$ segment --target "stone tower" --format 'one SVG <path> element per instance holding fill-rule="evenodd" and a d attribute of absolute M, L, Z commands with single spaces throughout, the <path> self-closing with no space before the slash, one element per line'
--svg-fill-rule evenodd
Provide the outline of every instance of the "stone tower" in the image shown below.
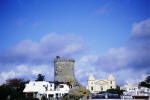
<path fill-rule="evenodd" d="M 73 59 L 67 59 L 61 58 L 58 56 L 57 55 L 54 61 L 54 80 L 57 84 L 58 81 L 58 83 L 60 82 L 67 83 L 69 85 L 70 91 L 69 89 L 69 94 L 75 95 L 78 96 L 83 96 L 83 94 L 85 98 L 86 97 L 88 96 L 90 92 L 86 90 L 86 88 L 81 85 L 81 84 L 76 81 L 74 73 L 74 66 L 75 60 Z"/>
<path fill-rule="evenodd" d="M 54 61 L 54 81 L 57 82 L 75 82 L 76 80 L 74 74 L 74 64 L 75 60 L 73 59 L 67 59 L 61 58 L 58 56 L 57 55 Z"/>

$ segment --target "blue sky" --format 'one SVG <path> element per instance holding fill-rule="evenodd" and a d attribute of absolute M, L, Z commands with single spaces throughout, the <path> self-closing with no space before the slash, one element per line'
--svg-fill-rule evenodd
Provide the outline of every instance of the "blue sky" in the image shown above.
<path fill-rule="evenodd" d="M 136 55 L 131 61 L 127 62 L 122 62 L 126 65 L 116 65 L 116 54 L 127 52 L 129 55 L 131 45 L 141 41 L 141 40 L 137 39 L 137 35 L 144 32 L 148 35 L 143 35 L 149 38 L 149 33 L 149 31 L 144 31 L 149 28 L 150 8 L 150 0 L 60 0 L 4 0 L 0 0 L 0 42 L 1 43 L 0 50 L 0 67 L 5 69 L 0 71 L 2 77 L 9 78 L 9 75 L 5 74 L 10 72 L 10 75 L 16 77 L 29 77 L 23 74 L 17 75 L 16 74 L 18 66 L 22 66 L 27 70 L 30 68 L 34 70 L 37 69 L 33 66 L 39 66 L 39 70 L 43 65 L 45 69 L 54 66 L 52 65 L 48 65 L 48 61 L 52 62 L 54 57 L 58 55 L 65 57 L 72 57 L 77 60 L 76 69 L 76 73 L 80 74 L 81 70 L 84 69 L 84 66 L 88 66 L 86 73 L 93 73 L 96 68 L 101 70 L 97 75 L 97 79 L 107 75 L 109 73 L 114 73 L 120 70 L 115 76 L 119 75 L 122 70 L 127 69 L 127 71 L 136 72 L 135 68 L 141 68 L 141 66 L 145 66 L 143 71 L 136 76 L 147 74 L 146 70 L 150 67 L 147 61 L 149 58 L 148 51 L 144 51 L 146 52 L 141 56 L 148 59 L 146 61 L 140 59 L 139 64 L 135 63 L 136 57 L 140 57 L 140 55 L 135 54 Z M 145 38 L 142 42 L 139 50 L 144 49 L 145 44 L 149 51 L 149 46 L 146 44 L 150 42 Z M 85 84 L 89 74 L 84 76 L 80 76 L 79 81 Z M 120 79 L 126 77 L 123 74 L 118 81 L 119 84 L 124 83 Z M 124 60 L 129 59 L 128 58 L 117 61 L 119 64 Z M 82 64 L 84 61 L 88 61 L 88 65 Z M 43 72 L 42 74 L 49 73 L 45 75 L 50 75 L 50 72 Z M 32 71 L 30 76 L 34 76 Z M 135 52 L 132 48 L 134 54 L 137 51 L 137 48 Z M 39 55 L 35 56 L 37 52 Z M 127 77 L 133 76 L 132 74 Z M 42 63 L 36 63 L 40 61 Z M 113 66 L 119 66 L 114 68 Z M 52 79 L 52 73 L 50 78 Z M 106 62 L 102 63 L 101 61 Z M 115 63 L 111 63 L 114 61 Z"/>

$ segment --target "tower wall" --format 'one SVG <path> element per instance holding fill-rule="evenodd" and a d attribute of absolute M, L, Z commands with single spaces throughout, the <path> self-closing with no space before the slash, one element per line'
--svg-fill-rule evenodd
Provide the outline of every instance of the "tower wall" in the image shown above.
<path fill-rule="evenodd" d="M 61 58 L 58 56 L 57 56 L 54 61 L 54 81 L 57 82 L 74 82 L 75 81 L 74 70 L 74 64 L 75 60 L 73 59 L 67 59 Z"/>

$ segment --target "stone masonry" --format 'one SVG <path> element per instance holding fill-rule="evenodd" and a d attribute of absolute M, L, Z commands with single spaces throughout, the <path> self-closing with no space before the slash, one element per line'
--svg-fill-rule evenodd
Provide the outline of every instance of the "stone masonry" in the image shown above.
<path fill-rule="evenodd" d="M 74 64 L 75 60 L 73 59 L 67 59 L 61 58 L 58 56 L 57 56 L 54 61 L 54 81 L 57 82 L 75 82 L 76 80 L 74 74 Z"/>

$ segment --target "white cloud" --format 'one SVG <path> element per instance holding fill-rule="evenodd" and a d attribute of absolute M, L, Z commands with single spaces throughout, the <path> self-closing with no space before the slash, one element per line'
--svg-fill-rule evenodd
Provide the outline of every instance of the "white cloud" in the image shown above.
<path fill-rule="evenodd" d="M 58 56 L 69 57 L 75 56 L 81 54 L 82 54 L 86 47 L 81 38 L 74 35 L 73 34 L 59 35 L 55 33 L 53 33 L 43 36 L 39 42 L 35 42 L 31 40 L 24 40 L 18 44 L 9 49 L 4 53 L 1 53 L 0 56 L 0 63 L 4 63 L 4 64 L 8 63 L 11 64 L 18 63 L 16 64 L 37 63 L 41 63 L 42 64 L 49 63 L 49 61 L 53 59 L 55 56 L 60 55 Z"/>
<path fill-rule="evenodd" d="M 51 80 L 52 82 L 53 78 L 53 71 L 54 73 L 53 68 L 52 66 L 48 64 L 49 65 L 15 65 L 17 66 L 9 71 L 4 71 L 0 73 L 0 83 L 4 83 L 7 79 L 16 78 L 16 77 L 20 78 L 24 78 L 32 80 L 35 80 L 38 74 L 43 74 L 48 81 Z"/>
<path fill-rule="evenodd" d="M 0 80 L 1 78 L 0 83 L 2 83 L 6 80 L 10 78 L 14 78 L 16 75 L 17 74 L 13 71 L 9 71 L 11 72 L 2 72 L 0 75 Z"/>
<path fill-rule="evenodd" d="M 138 23 L 135 23 L 133 26 L 132 31 L 131 34 L 132 32 L 131 36 L 136 37 L 150 36 L 150 19 L 149 19 L 142 21 Z"/>

